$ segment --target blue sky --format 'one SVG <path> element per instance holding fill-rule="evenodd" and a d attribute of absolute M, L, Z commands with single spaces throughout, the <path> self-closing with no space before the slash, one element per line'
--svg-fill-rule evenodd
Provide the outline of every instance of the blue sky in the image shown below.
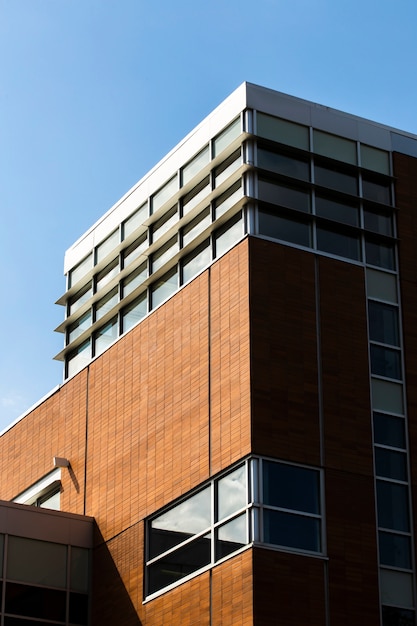
<path fill-rule="evenodd" d="M 3 330 L 0 354 L 0 431 L 62 380 L 62 364 L 51 359 L 63 346 L 63 336 L 52 331 L 63 320 L 63 309 L 53 303 L 64 292 L 63 257 L 66 249 L 211 110 L 245 80 L 394 126 L 417 134 L 417 39 L 417 3 L 413 0 L 394 2 L 370 0 L 213 0 L 204 3 L 188 0 L 11 0 L 0 0 L 0 303 L 0 326 Z"/>

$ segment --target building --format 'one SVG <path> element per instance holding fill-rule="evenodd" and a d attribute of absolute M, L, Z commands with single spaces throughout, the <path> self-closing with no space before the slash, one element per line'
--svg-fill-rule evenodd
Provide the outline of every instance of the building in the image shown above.
<path fill-rule="evenodd" d="M 417 136 L 245 82 L 65 253 L 66 292 L 58 302 L 65 307 L 64 321 L 57 330 L 64 333 L 64 383 L 0 436 L 0 510 L 10 522 L 0 525 L 3 585 L 0 626 L 33 626 L 37 624 L 168 625 L 415 626 L 416 593 L 414 529 L 417 477 L 417 170 Z M 20 540 L 33 556 L 68 551 L 54 569 L 70 572 L 61 578 L 13 557 Z M 44 588 L 57 588 L 65 608 L 49 614 Z M 35 511 L 23 503 L 62 509 L 40 512 L 42 524 L 26 520 Z M 84 530 L 67 534 L 68 518 Z M 87 588 L 87 560 L 93 581 Z"/>

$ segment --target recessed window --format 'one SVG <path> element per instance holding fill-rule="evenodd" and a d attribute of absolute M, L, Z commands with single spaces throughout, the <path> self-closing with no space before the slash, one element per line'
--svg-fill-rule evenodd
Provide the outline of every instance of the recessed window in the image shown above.
<path fill-rule="evenodd" d="M 222 227 L 217 230 L 214 235 L 215 243 L 215 255 L 217 259 L 220 256 L 241 239 L 244 233 L 243 228 L 243 217 L 242 212 L 240 212 L 230 220 Z"/>
<path fill-rule="evenodd" d="M 242 163 L 241 152 L 240 148 L 236 151 L 218 167 L 214 170 L 215 187 L 218 187 L 220 185 L 236 171 L 238 170 Z"/>
<path fill-rule="evenodd" d="M 119 230 L 117 229 L 110 235 L 100 244 L 96 248 L 96 263 L 98 263 L 106 257 L 116 248 L 119 243 L 120 238 L 119 237 Z"/>
<path fill-rule="evenodd" d="M 381 565 L 406 569 L 411 569 L 411 542 L 409 536 L 379 531 L 379 553 Z"/>
<path fill-rule="evenodd" d="M 310 166 L 308 161 L 301 160 L 287 154 L 273 152 L 269 150 L 261 148 L 258 148 L 257 155 L 257 163 L 259 168 L 277 173 L 285 176 L 307 181 L 310 179 Z"/>
<path fill-rule="evenodd" d="M 82 289 L 69 300 L 69 307 L 68 314 L 71 315 L 77 311 L 80 308 L 93 296 L 92 284 L 90 280 L 89 283 L 85 285 Z"/>
<path fill-rule="evenodd" d="M 182 243 L 183 247 L 192 241 L 202 232 L 210 225 L 211 221 L 210 209 L 211 208 L 207 207 L 182 229 Z"/>
<path fill-rule="evenodd" d="M 328 197 L 321 196 L 316 193 L 315 202 L 315 207 L 316 215 L 342 223 L 354 226 L 359 226 L 359 214 L 358 205 L 350 204 Z"/>
<path fill-rule="evenodd" d="M 391 236 L 393 235 L 393 231 L 392 212 L 384 213 L 384 212 L 371 209 L 364 209 L 364 225 L 365 229 L 384 235 Z"/>
<path fill-rule="evenodd" d="M 70 343 L 78 337 L 86 330 L 90 327 L 91 323 L 91 311 L 89 310 L 73 323 L 69 326 L 68 333 L 68 343 Z"/>
<path fill-rule="evenodd" d="M 385 174 L 390 174 L 389 159 L 389 153 L 385 151 L 369 146 L 361 144 L 360 148 L 361 158 L 361 164 L 364 168 Z"/>
<path fill-rule="evenodd" d="M 257 135 L 287 145 L 305 150 L 309 150 L 309 129 L 305 126 L 300 125 L 289 121 L 258 112 L 257 115 Z"/>
<path fill-rule="evenodd" d="M 147 293 L 145 290 L 142 294 L 126 307 L 122 311 L 122 332 L 126 332 L 136 325 L 140 320 L 144 318 L 147 312 Z"/>
<path fill-rule="evenodd" d="M 413 610 L 399 608 L 388 606 L 382 606 L 382 626 L 414 626 L 415 622 L 415 614 Z"/>
<path fill-rule="evenodd" d="M 148 217 L 148 206 L 146 202 L 138 209 L 127 219 L 123 222 L 122 226 L 123 234 L 123 239 L 125 239 L 139 228 Z"/>
<path fill-rule="evenodd" d="M 204 149 L 199 152 L 187 165 L 182 168 L 182 185 L 187 184 L 193 178 L 210 162 L 209 146 L 207 145 Z"/>
<path fill-rule="evenodd" d="M 217 156 L 229 145 L 240 135 L 241 131 L 241 122 L 240 117 L 233 122 L 221 133 L 214 139 L 213 144 L 213 148 L 214 156 Z"/>
<path fill-rule="evenodd" d="M 259 209 L 258 213 L 259 229 L 259 234 L 276 239 L 287 241 L 299 245 L 309 247 L 311 244 L 311 228 L 309 222 L 298 219 L 291 219 L 282 216 L 276 212 L 263 209 Z"/>
<path fill-rule="evenodd" d="M 366 240 L 365 244 L 366 260 L 367 264 L 381 267 L 390 270 L 395 270 L 395 252 L 393 244 L 380 242 L 371 240 Z"/>
<path fill-rule="evenodd" d="M 387 304 L 371 300 L 368 300 L 369 335 L 371 340 L 376 342 L 383 343 L 395 346 L 399 346 L 399 333 L 398 308 Z"/>
<path fill-rule="evenodd" d="M 367 199 L 372 201 L 389 205 L 391 204 L 391 187 L 389 182 L 383 182 L 370 179 L 366 178 L 363 178 L 362 183 L 362 187 L 363 197 Z"/>
<path fill-rule="evenodd" d="M 147 267 L 147 263 L 145 262 L 129 275 L 129 276 L 123 280 L 122 287 L 122 292 L 124 298 L 131 293 L 141 285 L 146 279 L 148 275 Z"/>
<path fill-rule="evenodd" d="M 397 286 L 397 277 L 389 273 L 367 268 L 366 271 L 366 277 L 368 297 L 383 300 L 390 302 L 397 303 L 398 301 Z"/>
<path fill-rule="evenodd" d="M 178 189 L 178 182 L 177 175 L 175 175 L 152 197 L 152 213 L 154 213 L 162 206 L 175 194 Z"/>
<path fill-rule="evenodd" d="M 405 449 L 405 423 L 403 418 L 384 414 L 382 413 L 375 412 L 373 417 L 374 431 L 374 437 L 375 443 L 400 448 Z"/>
<path fill-rule="evenodd" d="M 175 293 L 178 288 L 178 271 L 176 266 L 175 266 L 158 280 L 151 285 L 151 305 L 153 309 L 160 304 L 165 300 Z"/>
<path fill-rule="evenodd" d="M 316 231 L 317 239 L 317 248 L 322 251 L 354 260 L 360 260 L 360 244 L 359 235 L 348 234 L 347 232 L 339 232 L 318 226 Z"/>
<path fill-rule="evenodd" d="M 85 276 L 92 267 L 92 253 L 91 253 L 73 269 L 69 273 L 69 287 L 73 286 L 84 276 Z"/>
<path fill-rule="evenodd" d="M 88 339 L 79 346 L 68 355 L 67 364 L 67 377 L 71 376 L 81 370 L 84 366 L 88 364 L 91 358 L 91 352 L 90 339 Z"/>
<path fill-rule="evenodd" d="M 321 155 L 348 163 L 356 165 L 357 159 L 356 142 L 334 135 L 317 130 L 313 130 L 314 153 Z"/>
<path fill-rule="evenodd" d="M 98 273 L 95 279 L 95 288 L 96 292 L 100 290 L 105 286 L 118 274 L 119 270 L 119 266 L 118 259 L 114 259 L 114 261 L 107 265 L 102 271 Z"/>
<path fill-rule="evenodd" d="M 171 228 L 178 220 L 178 213 L 177 206 L 174 206 L 168 211 L 157 221 L 151 226 L 152 238 L 153 242 L 161 236 Z"/>
<path fill-rule="evenodd" d="M 118 335 L 117 328 L 117 317 L 115 317 L 106 324 L 99 329 L 94 335 L 94 355 L 96 356 L 101 353 L 115 341 Z"/>
<path fill-rule="evenodd" d="M 400 351 L 377 345 L 371 344 L 370 348 L 371 366 L 371 370 L 372 374 L 400 380 L 401 378 L 401 355 Z"/>
<path fill-rule="evenodd" d="M 316 163 L 314 168 L 315 176 L 315 184 L 337 190 L 341 192 L 353 195 L 357 195 L 358 191 L 357 179 L 356 175 L 341 171 L 341 170 L 323 166 Z"/>
<path fill-rule="evenodd" d="M 179 248 L 178 240 L 178 236 L 175 235 L 152 255 L 152 272 L 156 271 L 160 268 L 170 259 L 178 252 Z"/>
<path fill-rule="evenodd" d="M 123 251 L 123 268 L 125 268 L 140 256 L 146 249 L 148 245 L 147 236 L 146 232 L 132 243 L 128 248 Z"/>
<path fill-rule="evenodd" d="M 406 532 L 410 530 L 409 512 L 408 489 L 406 485 L 392 482 L 384 481 L 378 478 L 377 483 L 377 502 L 378 522 L 379 528 L 389 529 Z"/>
<path fill-rule="evenodd" d="M 258 181 L 258 196 L 260 200 L 270 203 L 294 209 L 305 212 L 310 212 L 310 192 L 305 190 L 280 184 L 264 178 L 260 177 Z"/>
<path fill-rule="evenodd" d="M 96 303 L 95 308 L 95 321 L 100 319 L 115 307 L 119 300 L 118 295 L 118 287 L 116 287 L 109 292 L 109 293 Z"/>
<path fill-rule="evenodd" d="M 205 268 L 211 262 L 211 250 L 210 241 L 206 240 L 182 260 L 182 285 L 193 278 Z"/>
<path fill-rule="evenodd" d="M 224 193 L 216 199 L 214 203 L 215 209 L 215 219 L 217 219 L 228 211 L 232 207 L 241 199 L 242 195 L 241 181 L 239 181 L 233 185 Z"/>
<path fill-rule="evenodd" d="M 375 461 L 376 475 L 382 477 L 391 478 L 396 480 L 407 481 L 407 466 L 405 453 L 381 447 L 375 446 Z"/>
<path fill-rule="evenodd" d="M 187 194 L 183 197 L 182 202 L 182 211 L 183 215 L 187 214 L 195 207 L 209 194 L 211 190 L 210 182 L 210 178 L 211 177 L 207 176 Z"/>

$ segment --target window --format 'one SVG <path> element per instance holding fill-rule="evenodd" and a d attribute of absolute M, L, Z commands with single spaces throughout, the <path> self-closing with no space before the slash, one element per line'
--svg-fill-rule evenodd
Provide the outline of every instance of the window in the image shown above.
<path fill-rule="evenodd" d="M 123 239 L 125 239 L 139 228 L 148 217 L 148 206 L 146 202 L 132 214 L 129 218 L 124 221 L 122 225 L 123 229 Z"/>
<path fill-rule="evenodd" d="M 266 543 L 270 547 L 314 553 L 321 552 L 322 530 L 320 491 L 320 471 L 267 459 L 254 457 L 241 463 L 208 482 L 187 497 L 149 518 L 146 524 L 146 595 L 151 595 L 213 565 L 220 560 L 232 555 L 254 541 Z M 261 530 L 257 521 L 261 519 Z"/>
<path fill-rule="evenodd" d="M 184 216 L 191 211 L 195 207 L 209 194 L 211 190 L 210 182 L 210 178 L 211 177 L 207 176 L 187 194 L 183 197 L 182 202 L 182 212 Z"/>
<path fill-rule="evenodd" d="M 242 212 L 240 212 L 230 220 L 222 227 L 217 230 L 214 235 L 215 243 L 215 255 L 217 259 L 220 256 L 241 239 L 244 233 L 243 230 L 243 219 Z"/>
<path fill-rule="evenodd" d="M 217 156 L 229 145 L 240 135 L 241 131 L 241 122 L 239 117 L 233 122 L 221 133 L 214 139 L 213 146 L 213 150 L 214 156 Z"/>
<path fill-rule="evenodd" d="M 146 315 L 147 311 L 147 292 L 145 291 L 129 305 L 122 310 L 122 332 L 126 332 L 135 325 Z"/>
<path fill-rule="evenodd" d="M 277 173 L 285 176 L 307 181 L 310 179 L 310 169 L 309 162 L 294 157 L 286 154 L 274 152 L 262 148 L 258 148 L 257 157 L 258 161 L 257 162 L 259 168 Z"/>
<path fill-rule="evenodd" d="M 182 229 L 182 243 L 183 247 L 189 243 L 209 226 L 211 222 L 211 218 L 210 211 L 209 207 L 207 207 Z"/>
<path fill-rule="evenodd" d="M 365 244 L 366 260 L 367 264 L 381 267 L 390 270 L 395 270 L 395 254 L 394 245 L 390 243 L 384 243 L 372 240 L 366 240 Z"/>
<path fill-rule="evenodd" d="M 359 216 L 358 205 L 350 204 L 328 197 L 321 196 L 316 193 L 315 204 L 316 215 L 342 223 L 354 226 L 359 226 Z"/>
<path fill-rule="evenodd" d="M 151 226 L 152 238 L 153 242 L 162 235 L 166 232 L 175 224 L 178 219 L 178 215 L 177 206 L 174 206 L 168 211 L 157 221 Z"/>
<path fill-rule="evenodd" d="M 390 183 L 383 181 L 383 182 L 367 178 L 363 178 L 362 183 L 362 187 L 363 197 L 367 199 L 372 201 L 389 205 L 391 204 L 391 192 Z"/>
<path fill-rule="evenodd" d="M 214 203 L 215 207 L 215 219 L 217 219 L 226 212 L 238 202 L 242 195 L 241 181 L 239 181 L 233 185 L 224 193 L 216 199 Z"/>
<path fill-rule="evenodd" d="M 353 141 L 317 130 L 313 130 L 314 152 L 321 155 L 348 163 L 353 164 L 357 164 L 356 143 Z"/>
<path fill-rule="evenodd" d="M 93 294 L 91 280 L 89 283 L 83 287 L 83 288 L 69 300 L 69 307 L 68 314 L 71 315 L 77 311 L 80 308 L 91 298 Z"/>
<path fill-rule="evenodd" d="M 277 212 L 264 209 L 259 209 L 258 213 L 259 227 L 259 234 L 269 237 L 286 241 L 307 247 L 311 245 L 310 226 L 309 222 L 299 219 L 291 219 L 281 216 Z"/>
<path fill-rule="evenodd" d="M 147 277 L 147 263 L 145 262 L 129 275 L 129 276 L 123 280 L 123 297 L 125 297 L 131 293 L 143 283 Z"/>
<path fill-rule="evenodd" d="M 358 190 L 356 175 L 351 174 L 340 170 L 315 164 L 315 183 L 321 186 L 331 188 L 352 195 L 356 195 Z"/>
<path fill-rule="evenodd" d="M 372 374 L 400 380 L 401 378 L 401 355 L 400 351 L 372 344 L 370 346 L 371 370 Z"/>
<path fill-rule="evenodd" d="M 373 416 L 374 434 L 374 439 L 375 443 L 394 447 L 404 449 L 406 441 L 405 436 L 405 423 L 403 417 L 397 417 L 381 413 L 375 412 Z"/>
<path fill-rule="evenodd" d="M 110 235 L 100 244 L 96 248 L 96 263 L 98 263 L 111 253 L 110 252 L 116 248 L 119 242 L 119 230 L 117 229 Z"/>
<path fill-rule="evenodd" d="M 177 253 L 179 249 L 178 241 L 178 237 L 179 236 L 175 235 L 152 255 L 152 272 L 156 271 L 160 268 L 170 259 Z"/>
<path fill-rule="evenodd" d="M 175 293 L 178 287 L 178 272 L 177 267 L 174 267 L 161 277 L 161 278 L 151 285 L 151 305 L 152 309 L 159 305 L 165 300 Z"/>
<path fill-rule="evenodd" d="M 168 181 L 152 198 L 152 213 L 154 213 L 174 195 L 178 189 L 177 175 L 176 175 Z"/>
<path fill-rule="evenodd" d="M 396 307 L 383 303 L 370 300 L 368 302 L 368 310 L 369 328 L 370 340 L 395 346 L 399 346 L 399 335 L 398 314 L 398 310 Z"/>
<path fill-rule="evenodd" d="M 103 288 L 106 285 L 118 274 L 119 270 L 119 266 L 118 259 L 114 259 L 111 263 L 106 266 L 102 271 L 97 274 L 96 279 L 95 285 L 96 289 L 96 292 Z"/>
<path fill-rule="evenodd" d="M 61 468 L 57 468 L 45 476 L 16 497 L 13 500 L 13 502 L 50 509 L 60 510 L 61 473 Z"/>
<path fill-rule="evenodd" d="M 91 311 L 89 310 L 80 317 L 80 318 L 70 325 L 68 331 L 68 344 L 74 340 L 82 334 L 86 330 L 90 327 L 91 323 Z"/>
<path fill-rule="evenodd" d="M 125 268 L 142 254 L 146 249 L 148 245 L 147 238 L 147 234 L 145 233 L 132 243 L 128 248 L 123 251 L 123 268 Z"/>
<path fill-rule="evenodd" d="M 310 212 L 310 196 L 309 192 L 302 189 L 278 184 L 267 179 L 260 177 L 258 181 L 258 196 L 260 200 L 273 204 L 279 205 L 305 212 Z"/>
<path fill-rule="evenodd" d="M 110 311 L 111 311 L 114 306 L 118 303 L 118 287 L 113 288 L 108 294 L 98 301 L 95 306 L 95 321 L 100 319 Z"/>
<path fill-rule="evenodd" d="M 69 273 L 69 287 L 73 286 L 84 276 L 88 273 L 92 266 L 92 253 L 91 253 L 73 269 Z"/>
<path fill-rule="evenodd" d="M 209 240 L 204 242 L 183 259 L 182 264 L 182 285 L 193 278 L 209 264 L 211 260 L 211 249 Z"/>
<path fill-rule="evenodd" d="M 366 230 L 372 231 L 383 235 L 392 236 L 393 234 L 393 230 L 392 215 L 390 212 L 384 213 L 384 212 L 371 209 L 364 209 L 364 226 Z"/>
<path fill-rule="evenodd" d="M 364 168 L 385 174 L 390 174 L 389 157 L 389 153 L 385 151 L 372 147 L 363 144 L 360 146 L 361 160 L 361 164 Z"/>
<path fill-rule="evenodd" d="M 305 126 L 300 125 L 295 123 L 258 112 L 257 115 L 257 134 L 261 137 L 304 150 L 309 150 L 309 129 Z"/>
<path fill-rule="evenodd" d="M 219 167 L 215 169 L 214 173 L 215 181 L 215 187 L 217 187 L 229 177 L 236 171 L 237 171 L 242 163 L 241 152 L 240 148 L 227 158 Z"/>
<path fill-rule="evenodd" d="M 115 317 L 106 324 L 99 329 L 94 335 L 94 355 L 96 356 L 105 350 L 109 346 L 114 342 L 117 337 L 117 317 Z"/>
<path fill-rule="evenodd" d="M 68 355 L 67 364 L 67 377 L 71 376 L 79 371 L 86 365 L 89 363 L 91 356 L 91 346 L 90 339 L 88 339 L 79 346 Z"/>
<path fill-rule="evenodd" d="M 196 175 L 209 163 L 210 159 L 209 146 L 206 146 L 203 150 L 198 153 L 187 165 L 183 167 L 182 172 L 182 185 L 186 184 Z"/>
<path fill-rule="evenodd" d="M 283 546 L 298 549 L 317 552 L 321 551 L 321 537 L 319 471 L 307 469 L 273 461 L 264 460 L 262 464 L 263 480 L 263 539 L 265 543 Z"/>
<path fill-rule="evenodd" d="M 340 232 L 317 226 L 317 249 L 332 254 L 355 260 L 360 260 L 360 243 L 358 235 L 349 234 L 346 232 Z"/>

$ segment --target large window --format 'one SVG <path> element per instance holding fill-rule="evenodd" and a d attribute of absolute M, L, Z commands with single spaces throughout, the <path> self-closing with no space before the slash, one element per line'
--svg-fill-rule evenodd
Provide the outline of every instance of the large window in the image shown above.
<path fill-rule="evenodd" d="M 146 559 L 146 595 L 151 596 L 161 590 L 174 585 L 253 543 L 262 543 L 272 547 L 308 553 L 322 553 L 322 532 L 320 484 L 320 474 L 318 470 L 266 459 L 253 458 L 247 460 L 208 482 L 187 497 L 151 517 L 147 522 Z"/>

